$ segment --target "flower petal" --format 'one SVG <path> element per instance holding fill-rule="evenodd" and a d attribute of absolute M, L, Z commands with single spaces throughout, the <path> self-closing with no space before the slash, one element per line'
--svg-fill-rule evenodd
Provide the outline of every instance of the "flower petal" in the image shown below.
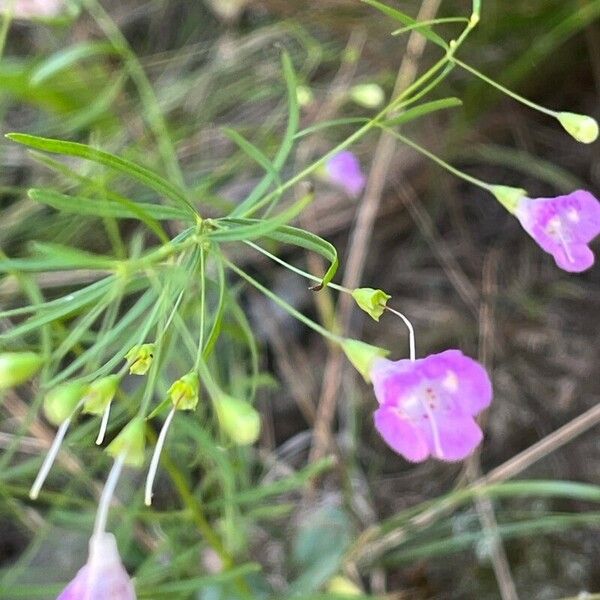
<path fill-rule="evenodd" d="M 560 268 L 568 272 L 579 273 L 588 269 L 595 263 L 595 255 L 587 245 L 583 244 L 572 245 L 568 248 L 568 252 L 562 247 L 552 253 L 556 263 Z"/>
<path fill-rule="evenodd" d="M 400 454 L 410 462 L 421 462 L 428 458 L 430 451 L 426 441 L 418 429 L 413 426 L 410 422 L 402 418 L 395 407 L 388 404 L 380 407 L 374 414 L 374 420 L 376 428 L 388 445 L 396 452 Z"/>
<path fill-rule="evenodd" d="M 483 434 L 479 426 L 471 416 L 456 417 L 447 417 L 436 419 L 429 428 L 425 422 L 421 429 L 433 456 L 443 461 L 458 461 L 462 460 L 471 454 L 483 439 Z"/>

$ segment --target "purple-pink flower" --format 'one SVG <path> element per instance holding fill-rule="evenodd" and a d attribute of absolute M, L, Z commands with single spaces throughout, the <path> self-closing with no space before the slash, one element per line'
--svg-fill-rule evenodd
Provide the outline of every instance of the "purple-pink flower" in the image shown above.
<path fill-rule="evenodd" d="M 351 197 L 358 197 L 364 188 L 366 180 L 357 157 L 351 151 L 343 151 L 336 154 L 329 159 L 326 164 L 325 169 L 327 176 L 330 182 L 343 188 Z"/>
<path fill-rule="evenodd" d="M 544 250 L 552 255 L 559 267 L 569 272 L 581 272 L 591 267 L 594 263 L 595 257 L 588 245 L 600 232 L 600 203 L 590 192 L 578 190 L 567 195 L 550 198 L 529 199 L 525 197 L 519 200 L 514 213 L 524 228 L 540 246 Z"/>
<path fill-rule="evenodd" d="M 88 561 L 79 571 L 74 578 L 56 600 L 136 600 L 136 594 L 132 583 L 121 561 L 113 534 L 103 532 L 93 535 L 90 540 Z"/>
<path fill-rule="evenodd" d="M 57 16 L 65 9 L 64 0 L 15 0 L 11 7 L 12 15 L 16 18 L 26 19 L 33 18 L 48 18 Z M 2 11 L 4 2 L 0 2 L 0 14 Z M 10 7 L 10 2 L 7 3 Z"/>
<path fill-rule="evenodd" d="M 431 456 L 446 461 L 456 461 L 464 459 L 478 446 L 484 436 L 474 417 L 492 402 L 492 386 L 486 370 L 476 361 L 463 355 L 459 350 L 448 350 L 413 361 L 406 359 L 395 361 L 379 358 L 374 361 L 370 373 L 377 399 L 380 405 L 374 415 L 375 426 L 390 447 L 411 462 L 421 462 Z"/>

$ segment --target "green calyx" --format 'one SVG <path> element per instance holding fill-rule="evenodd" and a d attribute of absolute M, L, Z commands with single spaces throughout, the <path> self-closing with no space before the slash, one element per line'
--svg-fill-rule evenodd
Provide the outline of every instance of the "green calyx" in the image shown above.
<path fill-rule="evenodd" d="M 90 414 L 101 415 L 114 398 L 118 389 L 120 382 L 120 377 L 117 375 L 110 375 L 96 380 L 89 385 L 83 396 L 83 412 Z"/>
<path fill-rule="evenodd" d="M 392 297 L 380 289 L 366 288 L 357 288 L 352 291 L 352 296 L 360 308 L 368 314 L 376 321 L 378 322 L 384 311 L 387 301 Z"/>
<path fill-rule="evenodd" d="M 116 436 L 106 449 L 108 454 L 116 458 L 125 452 L 125 464 L 130 466 L 139 467 L 143 465 L 145 456 L 145 423 L 144 419 L 140 417 L 136 417 L 126 425 L 124 429 Z"/>
<path fill-rule="evenodd" d="M 373 362 L 378 358 L 386 357 L 390 352 L 380 347 L 373 346 L 358 340 L 346 338 L 341 342 L 341 346 L 347 358 L 360 373 L 367 382 L 370 382 L 370 373 Z"/>
<path fill-rule="evenodd" d="M 167 393 L 170 400 L 176 410 L 194 410 L 198 404 L 199 398 L 199 380 L 198 375 L 194 372 L 190 372 L 179 379 L 172 384 Z"/>
<path fill-rule="evenodd" d="M 145 375 L 148 371 L 151 365 L 155 351 L 155 344 L 153 343 L 144 344 L 135 346 L 127 353 L 125 357 L 129 365 L 129 370 L 130 374 L 139 375 Z"/>
<path fill-rule="evenodd" d="M 500 185 L 493 185 L 488 189 L 495 197 L 511 214 L 515 213 L 520 202 L 523 198 L 527 198 L 527 192 L 523 189 Z"/>

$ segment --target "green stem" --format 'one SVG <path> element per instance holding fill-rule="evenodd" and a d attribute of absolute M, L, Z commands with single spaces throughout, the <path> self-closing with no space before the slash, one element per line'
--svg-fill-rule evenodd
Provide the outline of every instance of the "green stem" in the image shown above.
<path fill-rule="evenodd" d="M 452 61 L 459 66 L 510 97 L 531 108 L 555 118 L 558 118 L 558 112 L 544 107 L 529 100 L 498 83 L 474 68 L 453 56 Z"/>
<path fill-rule="evenodd" d="M 291 271 L 314 282 L 322 283 L 322 278 L 313 275 L 303 270 L 288 263 L 282 259 L 254 243 L 244 239 L 244 243 Z M 330 282 L 324 287 L 329 287 L 338 291 L 351 294 L 352 290 L 343 286 Z"/>
<path fill-rule="evenodd" d="M 419 21 L 408 26 L 400 28 L 396 30 L 392 31 L 391 35 L 396 36 L 421 28 L 426 27 L 433 25 L 443 24 L 458 23 L 464 22 L 469 23 L 469 19 L 465 17 L 449 17 L 447 18 L 441 18 L 422 21 Z"/>
<path fill-rule="evenodd" d="M 388 132 L 402 142 L 433 161 L 454 175 L 483 189 L 490 192 L 492 187 L 491 185 L 464 172 L 451 165 L 439 157 L 410 139 L 399 133 L 390 129 L 382 127 Z"/>
<path fill-rule="evenodd" d="M 292 316 L 300 321 L 315 331 L 331 341 L 337 344 L 341 343 L 344 338 L 333 333 L 307 317 L 294 308 L 270 290 L 261 284 L 244 271 L 226 259 L 223 259 L 226 265 L 233 271 L 248 282 L 266 296 L 282 308 Z"/>
<path fill-rule="evenodd" d="M 198 366 L 201 360 L 204 346 L 204 336 L 206 312 L 206 292 L 205 269 L 205 249 L 200 245 L 200 257 L 199 261 L 200 271 L 200 284 L 201 288 L 200 293 L 200 316 L 198 348 L 194 370 L 198 371 Z"/>

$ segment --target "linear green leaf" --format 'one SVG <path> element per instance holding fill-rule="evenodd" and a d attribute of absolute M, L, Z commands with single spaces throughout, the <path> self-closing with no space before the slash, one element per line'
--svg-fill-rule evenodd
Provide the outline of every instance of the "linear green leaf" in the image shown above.
<path fill-rule="evenodd" d="M 241 219 L 235 221 L 245 221 L 236 223 L 236 226 L 225 229 L 220 229 L 208 233 L 207 237 L 212 240 L 218 242 L 226 242 L 248 240 L 266 236 L 271 232 L 288 223 L 301 213 L 304 209 L 313 199 L 312 191 L 273 218 L 267 219 L 249 219 L 245 220 Z M 231 225 L 230 221 L 226 219 L 219 219 L 216 223 Z"/>
<path fill-rule="evenodd" d="M 262 166 L 276 183 L 279 183 L 279 176 L 274 166 L 268 158 L 253 144 L 236 131 L 229 128 L 224 128 L 224 132 L 234 143 L 251 158 L 261 166 Z"/>
<path fill-rule="evenodd" d="M 34 188 L 28 191 L 29 197 L 33 200 L 67 213 L 99 217 L 128 218 L 137 218 L 147 223 L 156 220 L 186 219 L 187 215 L 184 211 L 176 207 L 156 204 L 134 202 L 123 197 L 118 201 L 110 198 L 102 199 L 95 199 L 78 196 L 67 195 L 51 190 Z"/>
<path fill-rule="evenodd" d="M 382 3 L 377 0 L 360 0 L 363 2 L 375 8 L 395 20 L 400 22 L 404 25 L 409 26 L 414 26 L 418 27 L 419 32 L 430 41 L 447 50 L 448 45 L 443 38 L 426 26 L 420 26 L 418 21 L 398 10 Z"/>
<path fill-rule="evenodd" d="M 80 60 L 94 56 L 112 54 L 117 54 L 111 44 L 106 42 L 83 42 L 64 49 L 53 54 L 43 61 L 32 71 L 30 81 L 33 86 L 38 85 L 60 72 L 67 69 Z"/>
<path fill-rule="evenodd" d="M 166 196 L 183 208 L 191 215 L 196 216 L 197 212 L 189 202 L 183 190 L 146 168 L 116 155 L 92 147 L 84 144 L 53 139 L 18 133 L 10 133 L 5 136 L 11 140 L 29 147 L 52 153 L 78 157 L 106 166 L 131 177 L 162 195 Z"/>
<path fill-rule="evenodd" d="M 396 116 L 383 122 L 383 125 L 387 127 L 397 126 L 411 121 L 437 111 L 454 107 L 461 106 L 463 102 L 458 98 L 451 97 L 425 103 L 407 110 Z"/>

